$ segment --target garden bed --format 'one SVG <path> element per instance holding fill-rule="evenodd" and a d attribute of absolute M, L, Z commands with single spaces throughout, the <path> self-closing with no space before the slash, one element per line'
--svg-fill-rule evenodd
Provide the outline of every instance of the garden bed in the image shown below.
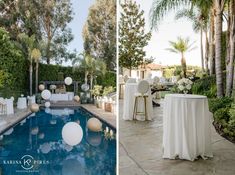
<path fill-rule="evenodd" d="M 214 121 L 213 124 L 215 128 L 217 133 L 221 136 L 233 143 L 235 143 L 235 137 L 232 137 L 224 133 L 223 130 L 224 128 L 221 126 L 222 125 Z"/>

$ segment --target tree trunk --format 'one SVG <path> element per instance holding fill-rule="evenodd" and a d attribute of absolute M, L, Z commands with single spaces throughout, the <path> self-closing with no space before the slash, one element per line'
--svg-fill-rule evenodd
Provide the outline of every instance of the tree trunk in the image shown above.
<path fill-rule="evenodd" d="M 201 27 L 200 32 L 200 40 L 201 54 L 201 61 L 202 71 L 204 72 L 205 71 L 204 66 L 204 59 L 203 46 L 203 31 Z"/>
<path fill-rule="evenodd" d="M 235 0 L 232 0 L 231 5 L 230 3 L 231 19 L 230 34 L 230 60 L 234 60 L 233 61 L 234 64 L 235 52 Z M 232 79 L 233 83 L 233 87 L 230 88 L 233 89 L 235 88 L 235 80 L 234 67 L 235 65 L 233 65 L 233 81 Z M 234 96 L 234 93 L 233 94 Z"/>
<path fill-rule="evenodd" d="M 29 81 L 30 85 L 30 96 L 32 96 L 32 77 L 33 71 L 32 60 L 30 60 L 29 75 L 30 73 L 29 77 L 30 75 L 30 83 Z"/>
<path fill-rule="evenodd" d="M 233 70 L 233 66 L 231 70 L 230 51 L 230 28 L 231 20 L 230 7 L 230 3 L 228 0 L 228 14 L 227 25 L 226 42 L 226 57 L 225 61 L 226 69 L 226 96 L 230 96 L 231 92 L 229 91 L 231 91 L 232 81 L 231 83 L 232 79 L 231 74 Z"/>
<path fill-rule="evenodd" d="M 131 77 L 132 68 L 130 66 L 129 71 L 129 76 Z"/>
<path fill-rule="evenodd" d="M 86 70 L 85 75 L 85 84 L 88 84 L 88 74 L 89 74 Z"/>
<path fill-rule="evenodd" d="M 221 3 L 219 0 L 215 0 L 216 11 L 216 15 L 215 32 L 215 61 L 216 77 L 217 95 L 219 98 L 223 97 L 223 81 L 222 66 L 221 62 L 222 58 L 222 50 L 221 46 L 222 38 L 222 8 Z"/>
<path fill-rule="evenodd" d="M 183 77 L 186 78 L 186 73 L 187 69 L 186 60 L 184 57 L 184 55 L 185 54 L 181 53 L 182 58 L 181 59 L 181 64 L 183 72 Z"/>
<path fill-rule="evenodd" d="M 37 60 L 36 65 L 35 78 L 35 92 L 37 95 L 38 91 L 38 74 L 39 64 Z"/>
<path fill-rule="evenodd" d="M 209 51 L 208 53 L 209 46 L 208 33 L 206 29 L 205 34 L 206 38 L 205 49 L 205 66 L 206 74 L 210 73 L 209 72 L 209 68 L 208 64 L 209 60 L 209 54 L 208 56 Z"/>
<path fill-rule="evenodd" d="M 51 55 L 50 54 L 51 41 L 50 37 L 47 42 L 46 53 L 46 58 L 47 64 L 50 64 Z"/>
<path fill-rule="evenodd" d="M 214 8 L 211 9 L 210 20 L 210 28 L 209 43 L 209 53 L 210 69 L 210 75 L 216 74 L 215 73 L 215 40 L 214 42 L 215 36 L 215 31 L 214 26 L 215 22 L 214 17 Z"/>
<path fill-rule="evenodd" d="M 93 89 L 93 75 L 91 73 L 90 78 L 90 89 Z"/>

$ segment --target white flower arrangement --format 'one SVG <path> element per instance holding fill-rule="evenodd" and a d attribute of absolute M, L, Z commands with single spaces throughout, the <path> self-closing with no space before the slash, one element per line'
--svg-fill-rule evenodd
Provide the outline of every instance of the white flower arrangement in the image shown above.
<path fill-rule="evenodd" d="M 177 83 L 179 91 L 184 93 L 185 94 L 186 94 L 191 90 L 193 82 L 190 80 L 186 78 L 181 78 L 183 79 L 180 79 Z"/>

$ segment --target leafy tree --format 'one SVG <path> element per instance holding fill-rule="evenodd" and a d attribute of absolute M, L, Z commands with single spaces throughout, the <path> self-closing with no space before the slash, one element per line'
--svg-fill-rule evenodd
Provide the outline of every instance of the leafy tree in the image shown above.
<path fill-rule="evenodd" d="M 29 36 L 34 35 L 36 43 L 42 43 L 42 57 L 49 64 L 51 60 L 55 61 L 57 63 L 61 63 L 64 59 L 67 60 L 72 58 L 74 55 L 74 53 L 69 53 L 66 47 L 72 41 L 73 37 L 71 29 L 66 26 L 72 19 L 72 9 L 71 5 L 70 0 L 65 1 L 49 0 L 20 0 L 14 1 L 2 0 L 0 3 L 0 11 L 2 11 L 0 18 L 0 25 L 5 27 L 10 33 L 12 38 L 17 41 L 17 37 L 20 33 L 24 33 Z"/>
<path fill-rule="evenodd" d="M 179 53 L 181 54 L 181 63 L 183 72 L 183 76 L 186 77 L 186 72 L 187 68 L 185 56 L 184 57 L 185 52 L 188 52 L 196 48 L 192 46 L 196 42 L 190 43 L 190 39 L 189 38 L 183 39 L 185 38 L 178 37 L 177 41 L 176 42 L 172 41 L 169 41 L 169 43 L 171 47 L 166 49 L 170 51 L 170 52 Z"/>
<path fill-rule="evenodd" d="M 145 52 L 143 48 L 147 45 L 151 37 L 151 33 L 145 33 L 145 20 L 143 16 L 144 12 L 143 10 L 140 10 L 140 6 L 135 2 L 131 0 L 128 0 L 121 4 L 122 9 L 121 10 L 121 15 L 119 25 L 119 63 L 121 67 L 128 68 L 130 71 L 130 75 L 131 73 L 131 69 L 136 68 L 144 63 Z"/>
<path fill-rule="evenodd" d="M 84 49 L 86 53 L 97 59 L 101 59 L 102 60 L 106 63 L 108 71 L 109 70 L 114 70 L 116 66 L 116 0 L 96 0 L 94 4 L 90 7 L 88 16 L 87 21 L 84 26 L 83 29 Z"/>
<path fill-rule="evenodd" d="M 88 84 L 88 75 L 90 78 L 90 88 L 93 89 L 93 81 L 96 75 L 102 74 L 100 75 L 105 75 L 106 71 L 106 65 L 103 61 L 99 59 L 95 59 L 90 55 L 84 53 L 82 54 L 81 54 L 75 58 L 74 59 L 72 62 L 74 66 L 75 70 L 78 69 L 80 69 L 84 71 L 85 73 L 85 78 L 84 76 L 85 82 L 85 84 Z"/>

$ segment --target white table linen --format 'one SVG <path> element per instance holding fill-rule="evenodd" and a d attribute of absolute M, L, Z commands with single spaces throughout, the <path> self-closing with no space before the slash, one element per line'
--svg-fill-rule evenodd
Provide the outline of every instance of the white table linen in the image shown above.
<path fill-rule="evenodd" d="M 51 101 L 68 101 L 69 99 L 69 95 L 67 94 L 51 94 L 50 102 Z"/>
<path fill-rule="evenodd" d="M 17 108 L 19 109 L 23 109 L 27 108 L 27 101 L 26 97 L 19 97 L 17 103 Z"/>
<path fill-rule="evenodd" d="M 175 159 L 177 155 L 181 159 L 191 160 L 191 161 L 195 160 L 199 156 L 204 157 L 212 157 L 211 138 L 211 114 L 208 107 L 208 101 L 206 96 L 195 95 L 173 94 L 169 94 L 165 96 L 163 114 L 163 158 Z"/>
<path fill-rule="evenodd" d="M 124 96 L 123 117 L 124 120 L 133 120 L 134 105 L 135 97 L 135 93 L 138 93 L 137 89 L 138 85 L 138 83 L 126 83 L 125 86 Z M 152 100 L 151 91 L 149 88 L 148 95 L 149 95 L 147 99 L 147 120 L 152 120 L 153 116 L 153 109 Z M 138 100 L 138 108 L 137 106 L 138 111 L 144 111 L 144 100 L 140 98 Z M 137 115 L 137 120 L 145 120 L 145 116 L 143 115 Z"/>
<path fill-rule="evenodd" d="M 28 105 L 30 105 L 36 103 L 36 97 L 34 96 L 29 96 L 28 99 Z"/>
<path fill-rule="evenodd" d="M 14 114 L 13 100 L 14 99 L 5 99 L 6 104 L 6 108 L 8 109 L 6 109 L 7 115 Z"/>

